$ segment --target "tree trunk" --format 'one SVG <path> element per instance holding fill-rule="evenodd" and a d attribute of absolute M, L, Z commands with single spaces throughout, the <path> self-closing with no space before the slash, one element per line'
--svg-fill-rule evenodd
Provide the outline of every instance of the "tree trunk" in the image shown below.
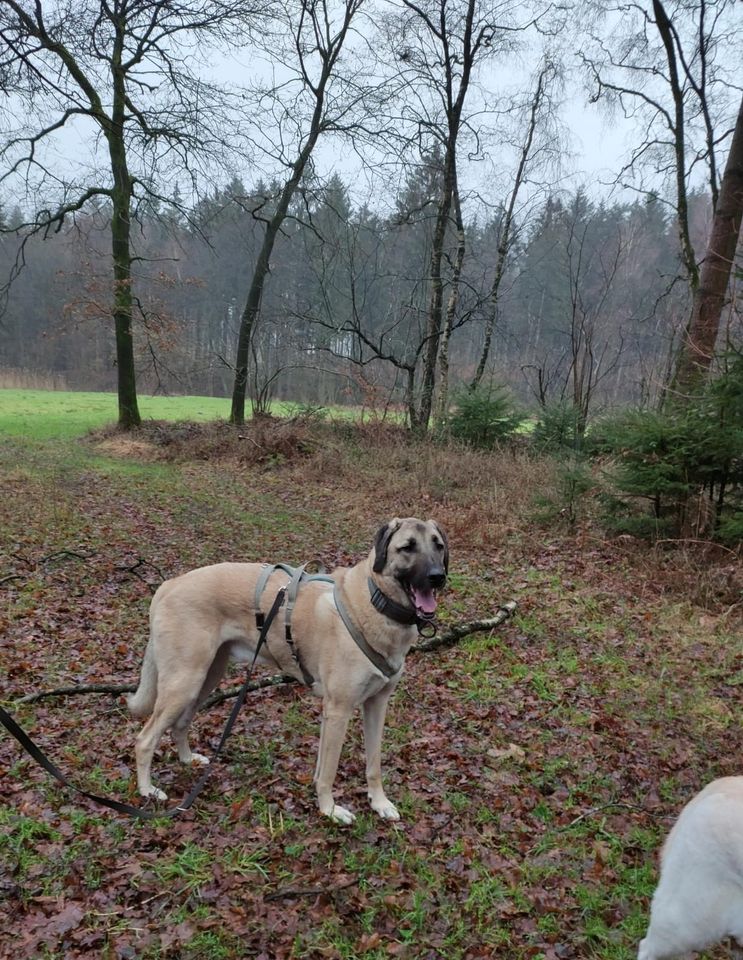
<path fill-rule="evenodd" d="M 679 76 L 671 23 L 660 0 L 653 0 L 653 6 L 657 28 L 664 46 L 669 70 L 669 81 L 674 101 L 674 121 L 672 129 L 674 141 L 676 187 L 677 193 L 677 211 L 679 240 L 682 257 L 687 273 L 688 282 L 692 293 L 696 292 L 700 281 L 698 267 L 690 233 L 688 199 L 686 185 L 685 136 L 685 118 L 684 93 Z"/>
<path fill-rule="evenodd" d="M 422 434 L 427 432 L 431 415 L 442 324 L 443 298 L 443 288 L 442 267 L 444 247 L 451 209 L 456 171 L 455 146 L 451 139 L 457 136 L 450 132 L 444 171 L 443 195 L 439 206 L 433 239 L 430 265 L 431 291 L 426 332 L 427 341 L 424 353 L 421 400 L 414 427 L 415 431 Z"/>
<path fill-rule="evenodd" d="M 407 411 L 410 429 L 415 433 L 419 431 L 418 413 L 415 403 L 415 368 L 408 367 L 406 371 L 405 398 L 405 404 Z"/>
<path fill-rule="evenodd" d="M 687 396 L 704 384 L 712 363 L 720 323 L 739 237 L 743 212 L 743 103 L 742 99 L 722 180 L 706 255 L 702 265 L 699 287 L 694 292 L 691 315 L 678 352 L 670 395 Z"/>
<path fill-rule="evenodd" d="M 259 315 L 265 281 L 270 269 L 271 254 L 282 223 L 286 217 L 291 200 L 301 180 L 323 127 L 326 88 L 339 58 L 352 20 L 360 5 L 360 1 L 346 0 L 344 20 L 340 30 L 329 41 L 327 49 L 322 52 L 322 70 L 316 86 L 309 81 L 300 51 L 300 63 L 305 82 L 314 94 L 314 107 L 306 142 L 292 166 L 291 175 L 283 187 L 275 213 L 267 225 L 262 246 L 255 267 L 245 308 L 242 314 L 238 339 L 230 422 L 237 425 L 244 424 L 249 353 L 252 335 Z M 307 14 L 314 25 L 316 36 L 329 28 L 327 19 L 321 27 L 322 13 L 306 0 L 302 0 L 301 7 L 303 15 Z M 301 37 L 296 35 L 297 49 L 301 51 Z"/>
<path fill-rule="evenodd" d="M 270 261 L 274 245 L 297 187 L 300 182 L 320 133 L 320 122 L 322 111 L 322 98 L 315 110 L 308 140 L 292 168 L 292 175 L 283 187 L 275 213 L 267 225 L 262 245 L 256 262 L 246 303 L 241 318 L 236 356 L 235 373 L 230 422 L 237 425 L 244 424 L 249 352 L 252 335 L 259 313 L 265 281 L 270 269 Z"/>
<path fill-rule="evenodd" d="M 113 295 L 113 310 L 116 345 L 119 417 L 118 424 L 122 429 L 129 430 L 141 424 L 137 398 L 132 325 L 132 298 L 130 216 L 131 210 L 132 182 L 128 169 L 124 136 L 125 84 L 121 64 L 123 41 L 121 34 L 117 39 L 112 65 L 113 81 L 113 99 L 111 119 L 106 132 L 113 178 L 111 235 L 114 282 Z"/>
<path fill-rule="evenodd" d="M 278 220 L 278 211 L 267 227 L 254 271 L 245 307 L 241 316 L 237 347 L 230 422 L 237 425 L 243 425 L 245 417 L 245 403 L 247 383 L 249 352 L 252 333 L 259 314 L 265 280 L 270 268 L 270 259 L 275 240 L 285 215 Z"/>
<path fill-rule="evenodd" d="M 445 322 L 441 337 L 439 353 L 439 378 L 436 419 L 439 424 L 443 424 L 446 418 L 449 399 L 449 347 L 451 334 L 459 300 L 461 276 L 466 252 L 466 235 L 462 215 L 458 188 L 455 184 L 453 200 L 455 220 L 457 235 L 457 249 L 452 276 L 450 293 L 447 305 Z"/>
<path fill-rule="evenodd" d="M 141 424 L 137 395 L 133 343 L 129 204 L 128 199 L 124 202 L 114 203 L 111 228 L 112 234 L 114 285 L 114 319 L 116 346 L 119 425 L 122 429 L 129 430 Z"/>
<path fill-rule="evenodd" d="M 473 43 L 473 25 L 477 0 L 468 0 L 464 23 L 461 54 L 454 55 L 449 46 L 446 3 L 442 0 L 440 7 L 440 31 L 436 30 L 426 16 L 422 17 L 438 40 L 442 42 L 443 67 L 445 72 L 445 86 L 441 92 L 446 112 L 446 142 L 442 196 L 439 204 L 430 260 L 431 293 L 429 303 L 421 398 L 414 429 L 423 435 L 428 429 L 432 411 L 438 353 L 442 328 L 443 298 L 442 266 L 446 237 L 457 180 L 457 144 L 462 122 L 462 111 L 467 93 L 475 56 L 482 37 Z M 421 12 L 410 0 L 404 0 L 420 17 Z M 455 97 L 455 80 L 458 76 L 458 89 Z"/>

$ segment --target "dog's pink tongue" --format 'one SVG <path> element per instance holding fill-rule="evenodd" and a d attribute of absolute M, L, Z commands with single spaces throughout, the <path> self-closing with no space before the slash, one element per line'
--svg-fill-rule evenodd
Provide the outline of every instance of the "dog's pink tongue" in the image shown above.
<path fill-rule="evenodd" d="M 433 591 L 421 591 L 417 589 L 413 589 L 413 595 L 416 607 L 422 614 L 430 615 L 435 612 L 437 605 L 437 601 Z"/>

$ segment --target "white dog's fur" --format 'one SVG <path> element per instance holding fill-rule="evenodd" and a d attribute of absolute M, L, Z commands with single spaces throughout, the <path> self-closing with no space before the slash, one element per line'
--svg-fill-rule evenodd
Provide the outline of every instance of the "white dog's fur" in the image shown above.
<path fill-rule="evenodd" d="M 709 784 L 686 805 L 666 840 L 661 857 L 661 876 L 653 898 L 649 928 L 639 947 L 638 960 L 663 960 L 703 949 L 729 936 L 743 944 L 743 776 L 720 778 Z"/>

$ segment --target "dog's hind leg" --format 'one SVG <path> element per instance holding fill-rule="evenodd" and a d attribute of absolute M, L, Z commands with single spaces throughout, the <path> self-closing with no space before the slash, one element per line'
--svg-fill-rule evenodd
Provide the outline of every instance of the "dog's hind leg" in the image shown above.
<path fill-rule="evenodd" d="M 324 700 L 318 755 L 314 779 L 316 788 L 318 805 L 321 812 L 332 819 L 344 824 L 350 824 L 356 818 L 352 812 L 339 805 L 335 804 L 332 789 L 350 716 L 348 709 L 343 706 Z"/>
<path fill-rule="evenodd" d="M 400 818 L 397 808 L 387 797 L 382 783 L 381 760 L 381 749 L 383 729 L 388 702 L 394 689 L 394 685 L 390 684 L 380 692 L 363 702 L 363 723 L 366 758 L 366 774 L 369 799 L 372 807 L 382 818 L 396 820 Z"/>
<path fill-rule="evenodd" d="M 192 703 L 196 703 L 201 684 L 201 676 L 192 674 L 191 678 L 179 676 L 177 685 L 172 681 L 167 684 L 161 684 L 152 714 L 136 738 L 135 749 L 139 793 L 145 797 L 152 796 L 160 800 L 167 800 L 167 795 L 151 783 L 151 766 L 154 753 L 164 732 L 173 727 L 180 717 L 188 711 Z"/>
<path fill-rule="evenodd" d="M 177 749 L 179 760 L 187 765 L 193 763 L 205 765 L 210 762 L 208 757 L 191 750 L 188 737 L 188 730 L 195 714 L 221 680 L 224 674 L 229 657 L 229 646 L 225 644 L 219 648 L 204 680 L 197 697 L 187 704 L 180 715 L 172 726 L 172 735 Z"/>

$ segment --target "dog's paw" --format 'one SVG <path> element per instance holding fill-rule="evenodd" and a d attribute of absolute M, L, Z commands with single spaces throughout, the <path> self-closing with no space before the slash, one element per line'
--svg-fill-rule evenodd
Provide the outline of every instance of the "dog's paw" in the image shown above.
<path fill-rule="evenodd" d="M 335 804 L 328 810 L 321 811 L 335 822 L 345 825 L 349 825 L 355 821 L 355 815 L 345 807 Z"/>
<path fill-rule="evenodd" d="M 151 798 L 160 801 L 165 801 L 169 798 L 165 792 L 150 784 L 150 787 L 145 790 L 139 791 L 144 798 Z"/>
<path fill-rule="evenodd" d="M 384 800 L 376 803 L 372 801 L 371 805 L 373 810 L 381 817 L 388 820 L 400 820 L 400 815 L 398 810 L 394 804 L 385 797 Z"/>
<path fill-rule="evenodd" d="M 192 765 L 201 766 L 209 765 L 211 761 L 209 757 L 195 752 L 193 752 L 188 762 L 192 764 Z"/>

